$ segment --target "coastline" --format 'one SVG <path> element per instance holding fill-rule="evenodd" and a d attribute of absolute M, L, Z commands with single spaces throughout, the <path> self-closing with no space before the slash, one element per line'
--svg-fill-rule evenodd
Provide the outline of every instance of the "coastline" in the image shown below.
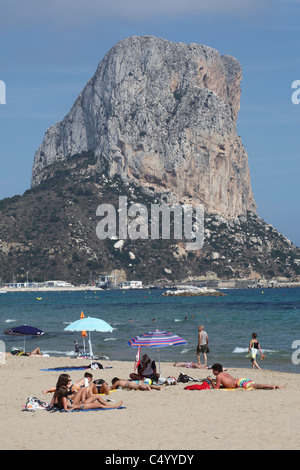
<path fill-rule="evenodd" d="M 6 293 L 27 292 L 60 292 L 81 291 L 101 291 L 105 290 L 99 287 L 89 286 L 69 286 L 67 287 L 16 287 L 2 288 L 0 289 L 1 293 Z"/>
<path fill-rule="evenodd" d="M 205 281 L 201 280 L 195 280 L 194 283 L 201 283 L 201 287 L 198 286 L 199 293 L 188 293 L 176 294 L 180 296 L 189 295 L 213 295 L 217 292 L 218 295 L 222 295 L 223 290 L 261 289 L 272 289 L 295 288 L 300 288 L 300 281 L 287 282 L 279 281 L 281 282 L 266 281 L 256 282 L 248 280 L 248 282 L 235 280 L 236 281 L 226 281 L 222 280 L 214 281 Z M 40 292 L 59 292 L 82 291 L 105 291 L 107 290 L 97 286 L 73 286 L 49 286 L 21 287 L 0 287 L 0 293 Z M 191 286 L 191 281 L 185 286 L 181 283 L 174 283 L 174 285 L 165 284 L 151 285 L 144 285 L 138 288 L 132 288 L 116 287 L 108 290 L 135 290 L 135 291 L 157 289 L 166 291 L 164 295 L 176 295 L 175 293 L 169 290 L 170 288 L 178 290 L 190 290 Z M 201 293 L 201 290 L 208 292 Z"/>
<path fill-rule="evenodd" d="M 186 384 L 180 383 L 173 386 L 164 386 L 162 391 L 145 392 L 124 390 L 111 392 L 110 398 L 116 402 L 122 399 L 124 408 L 119 410 L 91 411 L 84 413 L 50 413 L 44 410 L 38 410 L 34 412 L 21 412 L 28 397 L 33 396 L 50 403 L 52 394 L 43 395 L 42 390 L 54 386 L 58 377 L 61 372 L 40 370 L 46 368 L 87 365 L 90 361 L 65 357 L 17 357 L 8 355 L 5 364 L 0 364 L 0 375 L 3 386 L 1 395 L 0 412 L 2 427 L 1 449 L 31 450 L 33 449 L 108 450 L 155 450 L 172 449 L 176 450 L 229 449 L 299 449 L 300 413 L 298 403 L 300 375 L 284 372 L 231 368 L 228 372 L 235 377 L 248 377 L 259 383 L 269 383 L 284 386 L 284 390 L 237 390 L 233 391 L 221 390 L 210 390 L 194 391 L 184 390 Z M 134 362 L 108 361 L 100 361 L 107 369 L 91 371 L 94 379 L 102 378 L 110 384 L 113 376 L 126 379 L 133 370 Z M 181 372 L 197 379 L 201 379 L 213 374 L 208 370 L 190 369 L 174 367 L 173 363 L 161 363 L 161 373 L 163 377 L 173 376 L 177 379 Z M 84 371 L 75 370 L 69 372 L 73 381 L 83 378 Z"/>

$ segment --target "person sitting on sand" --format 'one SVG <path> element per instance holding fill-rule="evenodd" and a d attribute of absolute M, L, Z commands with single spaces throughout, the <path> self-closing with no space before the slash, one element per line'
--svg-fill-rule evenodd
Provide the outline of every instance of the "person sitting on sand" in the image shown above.
<path fill-rule="evenodd" d="M 142 380 L 151 376 L 156 376 L 158 381 L 159 375 L 156 370 L 156 365 L 154 360 L 150 359 L 148 355 L 146 354 L 142 356 L 141 364 L 138 365 L 138 372 L 136 373 L 131 373 L 129 377 L 133 380 Z"/>
<path fill-rule="evenodd" d="M 49 393 L 54 393 L 50 403 L 50 407 L 54 407 L 54 408 L 58 407 L 58 390 L 62 387 L 68 388 L 67 389 L 69 393 L 69 397 L 72 393 L 72 397 L 74 395 L 72 391 L 68 387 L 68 385 L 72 383 L 70 376 L 64 373 L 59 375 L 59 377 L 56 384 L 56 386 L 57 387 L 46 390 L 42 390 L 44 394 Z"/>
<path fill-rule="evenodd" d="M 87 397 L 86 393 L 86 388 L 81 388 L 72 401 L 69 399 L 67 393 L 67 389 L 64 385 L 57 390 L 58 409 L 68 411 L 78 409 L 84 410 L 91 409 L 96 409 L 103 408 L 101 409 L 110 408 L 118 408 L 124 403 L 121 401 L 114 405 L 112 405 L 104 400 L 102 398 L 100 395 L 95 395 Z"/>
<path fill-rule="evenodd" d="M 178 362 L 174 364 L 174 367 L 180 367 L 191 368 L 204 369 L 208 369 L 208 368 L 207 364 L 206 366 L 201 364 L 197 364 L 193 362 Z"/>
<path fill-rule="evenodd" d="M 110 388 L 106 381 L 102 379 L 98 379 L 94 381 L 93 382 L 94 385 L 93 390 L 93 394 L 104 394 L 109 395 L 110 393 Z"/>
<path fill-rule="evenodd" d="M 229 373 L 224 372 L 221 364 L 214 364 L 211 369 L 216 377 L 216 383 L 209 377 L 206 378 L 211 384 L 213 389 L 218 389 L 222 386 L 226 388 L 232 388 L 230 389 L 240 388 L 247 389 L 251 388 L 258 389 L 275 389 L 284 388 L 276 385 L 260 384 L 256 383 L 250 379 L 246 378 L 241 378 L 237 379 L 228 374 Z"/>
<path fill-rule="evenodd" d="M 78 381 L 74 383 L 73 383 L 69 374 L 62 374 L 59 376 L 58 383 L 59 383 L 61 379 L 63 382 L 65 378 L 67 381 L 69 396 L 73 396 L 79 391 L 81 387 L 85 387 L 89 388 L 91 396 L 95 391 L 97 394 L 97 390 L 92 382 L 93 376 L 88 372 L 86 372 L 83 378 Z M 60 385 L 56 384 L 56 387 L 53 387 L 46 390 L 43 390 L 43 394 L 50 393 L 55 393 L 55 392 L 59 386 Z"/>
<path fill-rule="evenodd" d="M 148 391 L 157 390 L 161 390 L 162 387 L 153 384 L 149 384 L 142 381 L 134 380 L 124 380 L 116 377 L 112 379 L 112 383 L 111 390 L 115 389 L 119 387 L 137 390 Z"/>

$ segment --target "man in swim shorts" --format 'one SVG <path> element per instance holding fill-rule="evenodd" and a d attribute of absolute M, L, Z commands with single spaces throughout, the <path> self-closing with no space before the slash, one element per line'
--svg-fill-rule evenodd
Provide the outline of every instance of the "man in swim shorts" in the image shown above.
<path fill-rule="evenodd" d="M 253 388 L 254 383 L 251 379 L 247 378 L 239 378 L 241 379 L 237 379 L 236 384 L 236 388 L 242 388 L 246 389 Z"/>
<path fill-rule="evenodd" d="M 262 384 L 257 384 L 250 379 L 244 378 L 236 379 L 229 374 L 224 372 L 221 364 L 215 364 L 212 366 L 212 370 L 216 378 L 216 384 L 212 381 L 211 377 L 207 377 L 207 379 L 211 384 L 213 389 L 218 389 L 222 386 L 226 388 L 233 388 L 231 389 L 239 388 L 250 389 L 248 388 L 259 389 L 275 389 L 284 388 L 276 385 Z"/>

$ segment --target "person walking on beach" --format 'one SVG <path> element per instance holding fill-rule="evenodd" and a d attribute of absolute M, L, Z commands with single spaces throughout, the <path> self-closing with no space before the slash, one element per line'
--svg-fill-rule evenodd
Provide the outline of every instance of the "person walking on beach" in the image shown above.
<path fill-rule="evenodd" d="M 263 355 L 261 350 L 259 341 L 257 339 L 257 335 L 256 333 L 252 333 L 252 338 L 249 344 L 248 354 L 247 356 L 251 358 L 252 366 L 252 368 L 253 370 L 256 366 L 258 369 L 261 369 L 258 364 L 256 360 L 256 357 L 259 351 L 261 359 L 264 359 L 265 356 Z"/>
<path fill-rule="evenodd" d="M 208 344 L 209 340 L 207 332 L 204 330 L 204 326 L 199 324 L 198 329 L 198 344 L 196 352 L 198 364 L 201 365 L 200 357 L 200 353 L 202 353 L 204 357 L 204 366 L 207 366 L 207 354 L 209 351 Z"/>

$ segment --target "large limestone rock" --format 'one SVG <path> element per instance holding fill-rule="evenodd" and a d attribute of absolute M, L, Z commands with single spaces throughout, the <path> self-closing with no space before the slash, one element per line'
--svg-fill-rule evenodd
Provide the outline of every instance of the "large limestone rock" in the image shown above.
<path fill-rule="evenodd" d="M 227 218 L 233 218 L 249 210 L 255 213 L 256 207 L 251 189 L 247 153 L 236 130 L 236 121 L 239 109 L 240 97 L 241 68 L 239 62 L 231 56 L 221 56 L 218 51 L 204 45 L 176 43 L 152 37 L 130 37 L 115 45 L 100 63 L 93 78 L 89 81 L 64 119 L 47 130 L 43 141 L 35 155 L 32 176 L 32 186 L 36 186 L 48 176 L 48 165 L 87 151 L 94 151 L 97 161 L 96 170 L 111 177 L 119 173 L 122 179 L 138 185 L 147 193 L 159 194 L 162 200 L 194 203 L 205 203 L 205 212 L 219 214 Z"/>

